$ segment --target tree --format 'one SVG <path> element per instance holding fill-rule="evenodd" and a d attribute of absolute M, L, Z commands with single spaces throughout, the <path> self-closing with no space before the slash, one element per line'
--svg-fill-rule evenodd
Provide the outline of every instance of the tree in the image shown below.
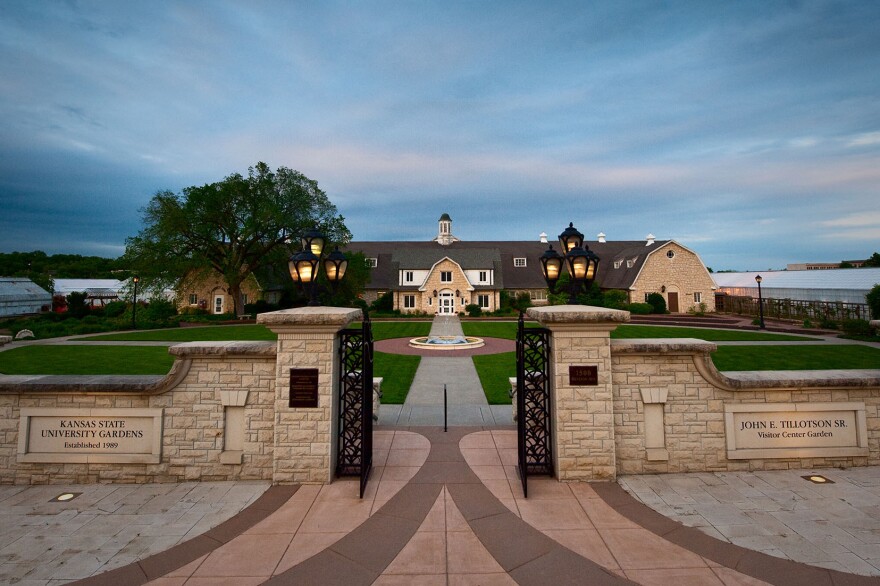
<path fill-rule="evenodd" d="M 880 284 L 875 284 L 866 296 L 866 301 L 869 306 L 873 319 L 880 319 Z"/>
<path fill-rule="evenodd" d="M 862 266 L 865 267 L 880 267 L 880 253 L 874 252 L 871 257 L 866 260 Z"/>
<path fill-rule="evenodd" d="M 224 277 L 237 314 L 243 311 L 242 284 L 249 275 L 263 266 L 285 264 L 289 254 L 300 251 L 299 236 L 317 225 L 331 243 L 347 244 L 351 236 L 336 208 L 315 181 L 294 170 L 281 166 L 273 173 L 265 163 L 260 162 L 248 169 L 248 177 L 235 173 L 216 183 L 187 187 L 179 194 L 159 190 L 142 211 L 144 226 L 137 236 L 127 239 L 124 260 L 130 271 L 140 276 L 144 290 L 174 287 L 186 274 L 207 275 L 213 270 Z"/>

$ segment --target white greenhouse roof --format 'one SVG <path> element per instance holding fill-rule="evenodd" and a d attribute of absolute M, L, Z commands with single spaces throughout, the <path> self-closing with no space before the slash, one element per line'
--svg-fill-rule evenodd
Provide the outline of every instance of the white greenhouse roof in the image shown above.
<path fill-rule="evenodd" d="M 869 291 L 875 285 L 880 283 L 880 268 L 854 268 L 847 269 L 742 272 L 734 273 L 714 273 L 712 276 L 719 288 L 758 288 L 754 278 L 760 274 L 762 278 L 761 288 L 790 289 L 840 289 Z"/>
<path fill-rule="evenodd" d="M 54 279 L 54 286 L 55 294 L 60 295 L 66 295 L 75 292 L 82 292 L 90 290 L 110 290 L 118 292 L 123 288 L 125 282 L 114 279 Z"/>

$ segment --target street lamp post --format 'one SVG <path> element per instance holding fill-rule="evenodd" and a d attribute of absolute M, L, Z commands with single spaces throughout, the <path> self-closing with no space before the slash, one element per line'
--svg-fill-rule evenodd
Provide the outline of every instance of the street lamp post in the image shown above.
<path fill-rule="evenodd" d="M 325 236 L 315 227 L 304 235 L 301 239 L 302 251 L 290 257 L 289 262 L 289 270 L 292 280 L 301 284 L 305 293 L 309 300 L 308 306 L 320 306 L 317 296 L 317 283 L 319 271 L 323 267 L 326 277 L 333 287 L 343 278 L 347 268 L 348 260 L 336 247 L 322 262 L 321 258 L 326 241 Z"/>
<path fill-rule="evenodd" d="M 564 264 L 569 274 L 569 304 L 577 304 L 577 295 L 583 290 L 588 292 L 595 278 L 599 260 L 598 256 L 583 244 L 583 235 L 570 223 L 569 227 L 564 230 L 559 236 L 559 243 L 564 256 L 555 251 L 551 245 L 540 258 L 543 275 L 551 293 L 555 292 L 555 288 Z"/>
<path fill-rule="evenodd" d="M 137 299 L 137 295 L 139 279 L 139 276 L 134 276 L 132 279 L 134 286 L 133 300 L 132 315 L 132 329 L 136 329 L 136 319 Z"/>
<path fill-rule="evenodd" d="M 759 323 L 761 329 L 765 329 L 765 326 L 763 310 L 763 303 L 761 286 L 762 280 L 762 276 L 758 275 L 754 278 L 758 286 L 759 306 Z"/>

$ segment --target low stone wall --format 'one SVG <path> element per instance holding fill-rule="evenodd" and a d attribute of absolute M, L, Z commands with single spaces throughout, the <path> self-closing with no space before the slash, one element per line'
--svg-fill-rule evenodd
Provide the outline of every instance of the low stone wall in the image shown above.
<path fill-rule="evenodd" d="M 617 474 L 794 469 L 880 465 L 880 370 L 854 371 L 742 372 L 724 374 L 717 371 L 710 357 L 717 345 L 699 340 L 612 340 L 612 375 L 614 395 L 614 425 Z M 797 448 L 802 443 L 821 443 L 822 439 L 806 441 L 806 434 L 845 433 L 856 439 L 859 446 L 843 448 Z M 765 447 L 758 445 L 747 451 L 735 445 L 735 431 L 744 431 L 757 437 L 760 432 L 770 438 Z M 794 424 L 779 420 L 745 423 L 734 418 L 740 412 L 755 412 L 797 419 Z M 799 423 L 798 413 L 827 413 L 815 424 L 808 420 L 801 425 L 825 426 L 831 420 L 831 429 L 797 430 L 787 427 Z M 793 439 L 779 439 L 783 433 Z M 786 441 L 791 447 L 778 447 Z"/>
<path fill-rule="evenodd" d="M 272 480 L 273 461 L 275 398 L 275 342 L 182 343 L 169 350 L 178 359 L 166 377 L 0 376 L 0 484 L 84 483 L 107 482 L 129 483 L 236 480 Z M 154 462 L 130 462 L 139 459 L 148 461 L 151 457 L 107 454 L 84 456 L 72 448 L 66 453 L 29 454 L 26 441 L 21 436 L 23 414 L 58 416 L 60 412 L 68 424 L 83 421 L 101 423 L 100 417 L 112 412 L 125 426 L 125 414 L 141 415 L 146 411 L 161 414 L 161 452 Z M 226 449 L 232 435 L 238 444 L 235 450 Z"/>

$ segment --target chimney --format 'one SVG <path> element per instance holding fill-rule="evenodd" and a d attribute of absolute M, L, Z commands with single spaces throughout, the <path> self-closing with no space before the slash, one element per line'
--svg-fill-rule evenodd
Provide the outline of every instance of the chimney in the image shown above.
<path fill-rule="evenodd" d="M 655 238 L 656 238 L 653 234 L 649 233 L 646 238 L 647 242 L 646 241 L 646 246 L 650 246 L 654 244 L 655 242 Z"/>
<path fill-rule="evenodd" d="M 598 242 L 601 243 L 606 243 L 606 234 L 602 232 L 600 232 L 597 236 Z"/>
<path fill-rule="evenodd" d="M 547 236 L 548 235 L 544 232 L 542 232 L 539 237 L 541 243 L 548 243 Z"/>

